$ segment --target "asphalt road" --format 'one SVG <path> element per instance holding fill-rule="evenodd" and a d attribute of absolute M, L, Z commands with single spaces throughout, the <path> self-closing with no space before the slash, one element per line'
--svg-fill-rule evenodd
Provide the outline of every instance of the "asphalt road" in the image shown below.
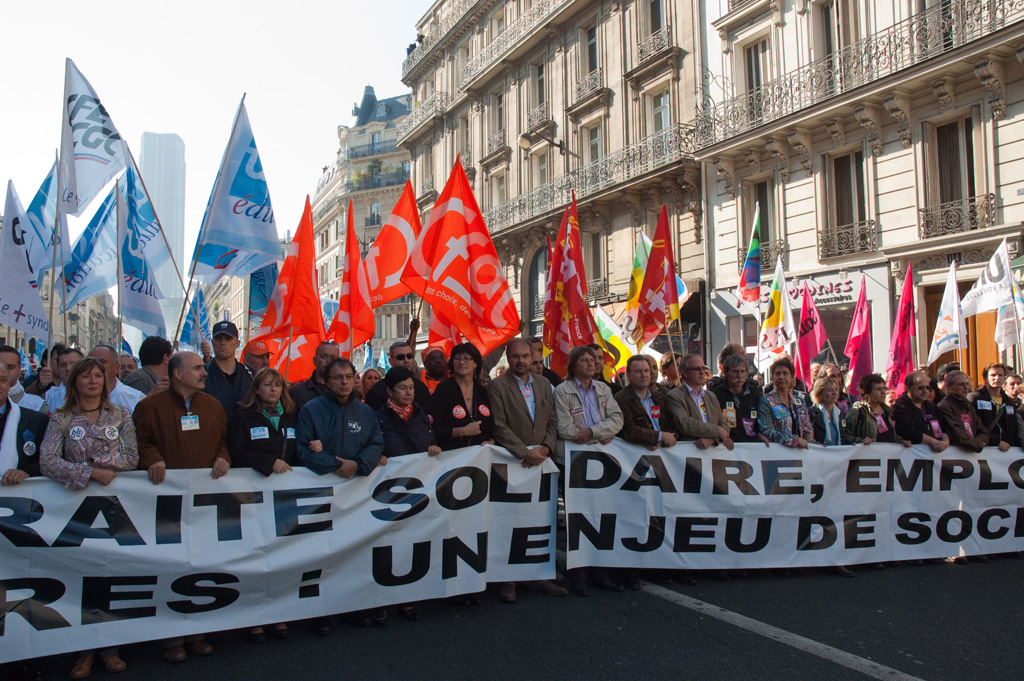
<path fill-rule="evenodd" d="M 332 636 L 317 637 L 306 623 L 293 623 L 291 639 L 252 644 L 238 631 L 209 635 L 215 654 L 174 665 L 162 661 L 156 643 L 134 644 L 121 650 L 129 668 L 120 679 L 227 681 L 235 679 L 367 679 L 397 681 L 424 679 L 783 679 L 795 681 L 914 677 L 931 681 L 1020 679 L 1024 674 L 1019 658 L 1024 630 L 1023 561 L 997 557 L 987 564 L 894 566 L 881 570 L 858 568 L 856 579 L 844 578 L 823 570 L 799 575 L 767 570 L 728 581 L 702 575 L 695 587 L 671 584 L 615 594 L 592 589 L 589 597 L 552 598 L 520 588 L 519 602 L 505 605 L 491 592 L 482 606 L 456 606 L 443 601 L 421 604 L 422 619 L 413 623 L 393 614 L 386 626 L 360 630 L 336 618 Z M 74 655 L 59 655 L 0 667 L 1 681 L 67 678 Z M 688 606 L 665 599 L 663 588 L 685 596 Z M 748 627 L 718 618 L 722 614 L 746 616 Z M 693 609 L 692 598 L 710 605 L 714 616 Z M 814 653 L 799 645 L 806 639 L 823 645 Z M 856 661 L 883 665 L 865 673 Z M 853 667 L 835 662 L 833 655 L 855 661 Z M 92 678 L 111 678 L 98 666 Z"/>

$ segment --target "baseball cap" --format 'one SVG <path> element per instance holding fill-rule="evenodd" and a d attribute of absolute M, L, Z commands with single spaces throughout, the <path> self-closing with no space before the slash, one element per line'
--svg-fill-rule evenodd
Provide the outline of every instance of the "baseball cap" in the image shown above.
<path fill-rule="evenodd" d="M 246 344 L 245 348 L 243 350 L 243 356 L 248 355 L 260 356 L 268 354 L 272 354 L 272 352 L 264 341 L 257 339 L 258 340 L 253 340 Z"/>
<path fill-rule="evenodd" d="M 212 336 L 216 336 L 221 334 L 230 336 L 231 337 L 237 339 L 239 338 L 239 333 L 235 324 L 229 321 L 222 321 L 215 324 L 212 329 Z"/>

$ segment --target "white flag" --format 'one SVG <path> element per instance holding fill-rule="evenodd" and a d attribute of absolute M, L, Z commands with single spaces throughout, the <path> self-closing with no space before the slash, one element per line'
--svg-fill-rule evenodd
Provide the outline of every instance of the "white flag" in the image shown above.
<path fill-rule="evenodd" d="M 281 258 L 281 249 L 267 183 L 245 107 L 243 97 L 236 114 L 230 138 L 206 209 L 194 255 L 194 277 L 203 283 L 212 284 L 225 275 L 246 276 L 267 265 L 278 262 Z"/>
<path fill-rule="evenodd" d="M 29 228 L 25 231 L 28 244 L 30 261 L 37 278 L 37 283 L 41 283 L 42 274 L 53 266 L 53 251 L 58 187 L 57 176 L 59 161 L 55 153 L 55 160 L 48 174 L 25 210 L 25 214 Z M 68 227 L 66 213 L 61 212 L 58 239 L 57 263 L 69 263 L 71 259 L 71 242 L 68 237 Z"/>
<path fill-rule="evenodd" d="M 943 296 L 940 305 L 938 318 L 929 351 L 927 363 L 931 364 L 935 362 L 941 354 L 959 349 L 966 338 L 966 329 L 961 307 L 956 276 L 956 264 L 954 260 L 949 272 Z"/>
<path fill-rule="evenodd" d="M 92 87 L 71 60 L 67 58 L 66 65 L 60 162 L 60 178 L 61 192 L 59 207 L 62 212 L 71 215 L 79 215 L 99 193 L 107 183 L 125 168 L 127 152 L 124 142 Z"/>
<path fill-rule="evenodd" d="M 964 318 L 983 312 L 997 310 L 1004 305 L 1013 305 L 1013 278 L 1009 260 L 1006 238 L 999 245 L 977 281 L 962 299 L 961 307 Z"/>
<path fill-rule="evenodd" d="M 119 184 L 116 191 L 117 203 L 118 252 L 121 262 L 121 271 L 118 291 L 120 312 L 122 319 L 146 334 L 167 337 L 166 326 L 160 303 L 163 297 L 155 280 L 155 269 L 147 262 L 144 242 L 140 233 L 141 222 L 134 220 L 135 214 L 126 201 Z"/>
<path fill-rule="evenodd" d="M 786 351 L 789 345 L 796 340 L 796 332 L 788 288 L 785 278 L 780 255 L 777 262 L 769 299 L 769 307 L 762 324 L 760 339 L 760 349 L 769 352 L 780 353 Z"/>
<path fill-rule="evenodd" d="M 22 205 L 12 182 L 8 181 L 3 228 L 0 234 L 0 270 L 3 274 L 3 285 L 0 289 L 0 323 L 25 332 L 29 335 L 38 338 L 47 338 L 49 331 L 49 323 L 36 283 L 36 274 L 31 267 L 26 237 L 28 226 Z"/>

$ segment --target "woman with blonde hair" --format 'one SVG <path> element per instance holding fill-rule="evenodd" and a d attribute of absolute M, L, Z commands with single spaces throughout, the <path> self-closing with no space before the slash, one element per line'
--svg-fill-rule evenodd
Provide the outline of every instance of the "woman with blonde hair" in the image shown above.
<path fill-rule="evenodd" d="M 106 384 L 104 366 L 98 359 L 83 358 L 74 363 L 67 378 L 65 403 L 51 416 L 41 448 L 40 468 L 43 475 L 62 483 L 70 490 L 82 490 L 94 479 L 105 486 L 113 482 L 117 472 L 135 470 L 139 458 L 135 426 L 127 409 L 109 401 L 110 386 Z M 91 650 L 81 652 L 70 673 L 71 679 L 83 679 L 90 676 L 97 652 Z M 119 655 L 119 648 L 115 646 L 98 651 L 107 672 L 122 672 L 127 666 Z M 99 613 L 92 613 L 92 617 L 99 618 Z"/>

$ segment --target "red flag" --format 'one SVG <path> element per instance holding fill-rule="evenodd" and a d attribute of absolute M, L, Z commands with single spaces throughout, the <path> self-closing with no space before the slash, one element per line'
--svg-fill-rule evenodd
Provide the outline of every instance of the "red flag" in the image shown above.
<path fill-rule="evenodd" d="M 582 261 L 581 244 L 574 194 L 573 201 L 564 213 L 560 229 L 555 241 L 549 266 L 545 299 L 543 336 L 545 345 L 551 349 L 550 368 L 560 376 L 565 376 L 569 351 L 574 347 L 594 342 L 594 325 L 584 297 L 583 286 L 586 276 Z"/>
<path fill-rule="evenodd" d="M 457 158 L 447 183 L 418 239 L 402 276 L 402 280 L 431 307 L 453 323 L 484 355 L 519 333 L 520 317 L 492 241 L 461 164 Z"/>
<path fill-rule="evenodd" d="M 824 347 L 827 340 L 827 334 L 819 315 L 808 285 L 804 280 L 803 289 L 803 297 L 800 326 L 797 332 L 797 355 L 796 368 L 797 378 L 801 378 L 809 392 L 812 386 L 809 382 L 811 374 L 810 367 L 811 361 Z"/>
<path fill-rule="evenodd" d="M 905 389 L 903 380 L 907 374 L 913 371 L 913 362 L 911 344 L 911 337 L 915 335 L 915 312 L 914 293 L 912 281 L 912 263 L 909 263 L 897 311 L 889 352 L 889 361 L 886 369 L 887 385 L 896 391 L 897 396 L 902 395 Z"/>
<path fill-rule="evenodd" d="M 440 313 L 436 310 L 432 310 L 429 328 L 428 347 L 436 347 L 441 348 L 445 355 L 449 357 L 454 346 L 462 341 L 462 336 L 457 327 Z"/>
<path fill-rule="evenodd" d="M 366 297 L 366 275 L 360 264 L 360 251 L 354 228 L 352 200 L 349 201 L 345 247 L 344 268 L 338 309 L 326 335 L 338 343 L 341 356 L 350 358 L 353 349 L 373 338 L 375 330 L 374 314 Z"/>
<path fill-rule="evenodd" d="M 319 297 L 311 205 L 307 195 L 305 208 L 272 294 L 260 328 L 253 339 L 266 341 L 273 354 L 274 366 L 294 380 L 310 376 L 314 368 L 313 359 L 317 345 L 326 338 Z"/>
<path fill-rule="evenodd" d="M 848 391 L 851 396 L 859 399 L 859 382 L 862 377 L 873 372 L 870 314 L 866 296 L 866 277 L 862 277 L 862 285 L 854 313 L 849 337 L 844 352 L 850 359 L 849 372 L 849 386 Z"/>
<path fill-rule="evenodd" d="M 637 322 L 632 334 L 632 340 L 638 345 L 650 343 L 664 330 L 668 322 L 679 318 L 678 292 L 676 282 L 677 275 L 675 266 L 666 206 L 662 206 L 639 295 L 639 307 L 637 313 Z"/>
<path fill-rule="evenodd" d="M 420 217 L 411 183 L 407 181 L 403 193 L 368 252 L 363 264 L 367 280 L 366 297 L 372 308 L 376 308 L 410 293 L 409 287 L 400 280 L 413 248 L 421 231 Z"/>

